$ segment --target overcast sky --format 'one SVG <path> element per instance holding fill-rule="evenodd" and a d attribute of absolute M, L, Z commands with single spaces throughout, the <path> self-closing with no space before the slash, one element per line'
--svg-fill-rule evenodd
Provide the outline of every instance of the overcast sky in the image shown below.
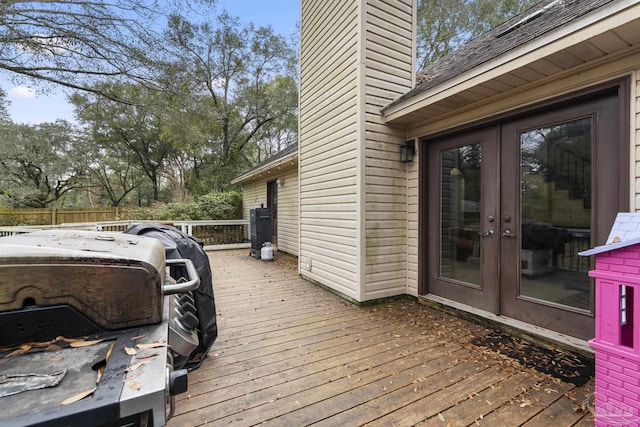
<path fill-rule="evenodd" d="M 13 121 L 19 123 L 31 123 L 52 122 L 58 119 L 74 120 L 72 108 L 66 100 L 66 93 L 61 90 L 44 95 L 38 95 L 30 88 L 23 86 L 16 86 L 11 83 L 6 74 L 0 74 L 0 85 L 7 93 L 7 97 L 11 103 L 9 109 Z M 274 30 L 284 36 L 288 36 L 294 32 L 296 24 L 299 20 L 300 8 L 300 0 L 219 0 L 220 9 L 225 8 L 233 15 L 238 16 L 246 23 L 252 22 L 259 26 L 272 26 Z"/>

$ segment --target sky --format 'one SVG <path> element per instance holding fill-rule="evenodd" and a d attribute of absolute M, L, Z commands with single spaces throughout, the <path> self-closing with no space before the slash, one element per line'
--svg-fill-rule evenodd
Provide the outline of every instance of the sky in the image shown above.
<path fill-rule="evenodd" d="M 74 121 L 73 109 L 66 99 L 68 94 L 62 89 L 54 89 L 43 95 L 38 95 L 34 90 L 27 86 L 17 86 L 10 81 L 8 74 L 0 72 L 0 85 L 5 91 L 10 104 L 8 109 L 12 120 L 17 123 L 35 124 L 45 122 L 52 122 L 58 119 L 64 119 Z M 231 15 L 238 16 L 245 23 L 252 22 L 259 26 L 270 26 L 278 33 L 284 36 L 290 36 L 295 30 L 296 25 L 300 18 L 300 0 L 218 0 L 219 9 L 227 9 Z"/>

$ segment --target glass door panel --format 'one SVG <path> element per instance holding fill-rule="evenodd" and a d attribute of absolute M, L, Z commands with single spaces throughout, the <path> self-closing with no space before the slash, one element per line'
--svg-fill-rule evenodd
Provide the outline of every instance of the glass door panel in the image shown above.
<path fill-rule="evenodd" d="M 589 260 L 578 256 L 578 252 L 590 248 L 591 226 L 591 209 L 592 191 L 591 186 L 592 142 L 593 126 L 592 117 L 588 117 L 520 132 L 521 165 L 520 170 L 521 200 L 520 243 L 520 295 L 554 304 L 590 311 L 592 298 L 590 280 L 588 276 Z"/>
<path fill-rule="evenodd" d="M 429 174 L 429 247 L 433 255 L 428 257 L 429 292 L 439 296 L 495 313 L 498 309 L 499 301 L 498 261 L 500 240 L 496 228 L 500 225 L 497 216 L 498 184 L 498 143 L 499 127 L 491 126 L 471 132 L 444 138 L 428 144 Z"/>
<path fill-rule="evenodd" d="M 481 232 L 480 228 L 481 220 L 481 198 L 482 150 L 480 142 L 472 144 L 445 150 L 440 153 L 440 245 L 439 268 L 441 277 L 465 283 L 479 288 L 481 284 L 480 260 L 481 256 Z"/>

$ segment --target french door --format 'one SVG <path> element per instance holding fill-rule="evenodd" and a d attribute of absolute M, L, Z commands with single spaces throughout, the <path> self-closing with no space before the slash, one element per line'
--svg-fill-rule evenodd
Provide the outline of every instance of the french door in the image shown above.
<path fill-rule="evenodd" d="M 621 154 L 618 98 L 615 92 L 608 95 L 516 119 L 506 120 L 474 130 L 428 142 L 428 195 L 430 202 L 428 212 L 428 292 L 497 314 L 585 339 L 593 337 L 593 285 L 587 274 L 591 264 L 589 259 L 578 256 L 578 252 L 604 242 L 617 212 L 625 209 L 628 197 L 620 188 L 629 188 L 621 171 L 628 167 Z"/>

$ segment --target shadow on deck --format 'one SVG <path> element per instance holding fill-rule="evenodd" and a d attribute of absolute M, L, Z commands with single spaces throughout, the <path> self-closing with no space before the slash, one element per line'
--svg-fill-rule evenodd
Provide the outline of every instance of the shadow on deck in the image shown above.
<path fill-rule="evenodd" d="M 272 263 L 249 258 L 247 249 L 210 253 L 219 325 L 219 336 L 201 368 L 189 374 L 189 391 L 177 397 L 175 417 L 167 424 L 171 427 L 232 424 L 236 426 L 263 425 L 298 426 L 308 425 L 351 426 L 363 425 L 398 426 L 426 425 L 443 426 L 484 425 L 489 426 L 579 426 L 594 425 L 588 402 L 593 399 L 591 382 L 581 388 L 525 367 L 511 358 L 471 343 L 473 339 L 492 332 L 488 329 L 420 304 L 411 299 L 396 300 L 373 306 L 361 308 L 348 303 L 333 294 L 298 277 L 294 258 L 278 253 Z"/>

